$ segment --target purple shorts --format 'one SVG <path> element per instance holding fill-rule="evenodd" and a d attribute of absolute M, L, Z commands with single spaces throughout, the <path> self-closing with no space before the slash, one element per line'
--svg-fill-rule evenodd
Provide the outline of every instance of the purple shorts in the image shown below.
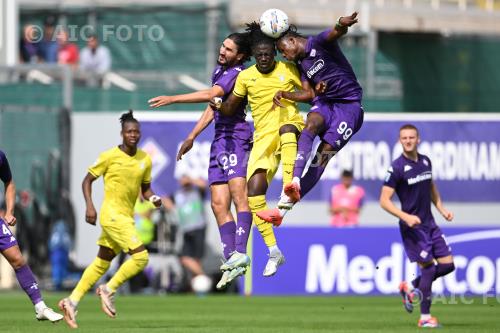
<path fill-rule="evenodd" d="M 325 122 L 325 131 L 319 134 L 320 139 L 333 146 L 337 152 L 341 150 L 358 130 L 360 129 L 363 123 L 363 109 L 360 102 L 330 102 L 319 100 L 317 100 L 310 110 L 310 113 L 314 112 L 320 114 L 323 118 Z"/>
<path fill-rule="evenodd" d="M 434 226 L 430 228 L 423 228 L 419 227 L 415 228 L 404 227 L 400 226 L 400 230 L 405 250 L 406 253 L 411 262 L 428 262 L 434 259 L 445 257 L 451 255 L 451 249 L 447 243 L 444 235 L 438 226 Z"/>
<path fill-rule="evenodd" d="M 246 178 L 248 158 L 252 147 L 250 139 L 243 139 L 236 137 L 225 137 L 214 140 L 211 146 L 208 174 L 209 185 L 217 183 L 227 183 L 230 179 L 238 177 Z"/>
<path fill-rule="evenodd" d="M 14 236 L 10 230 L 7 224 L 4 220 L 0 218 L 0 251 L 3 251 L 13 246 L 18 245 L 16 238 Z"/>

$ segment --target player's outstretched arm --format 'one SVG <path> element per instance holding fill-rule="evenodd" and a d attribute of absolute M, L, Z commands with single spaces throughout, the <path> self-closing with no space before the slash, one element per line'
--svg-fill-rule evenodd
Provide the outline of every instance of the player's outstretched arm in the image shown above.
<path fill-rule="evenodd" d="M 233 116 L 236 111 L 238 107 L 243 101 L 244 98 L 237 96 L 233 93 L 228 96 L 225 102 L 221 103 L 217 99 L 213 99 L 209 102 L 210 106 L 216 110 L 219 110 L 220 113 L 226 116 Z"/>
<path fill-rule="evenodd" d="M 92 184 L 97 178 L 88 172 L 82 183 L 82 189 L 86 205 L 86 211 L 85 218 L 87 223 L 94 225 L 96 224 L 97 217 L 97 213 L 92 200 Z"/>
<path fill-rule="evenodd" d="M 169 96 L 159 96 L 152 98 L 148 100 L 149 106 L 153 108 L 157 108 L 163 106 L 178 103 L 194 103 L 209 102 L 212 98 L 225 95 L 223 89 L 217 85 L 213 85 L 210 89 L 202 90 L 186 94 L 175 95 Z"/>
<path fill-rule="evenodd" d="M 438 190 L 436 185 L 433 180 L 431 183 L 431 199 L 433 203 L 443 217 L 448 221 L 452 221 L 454 217 L 454 214 L 446 209 L 443 204 Z"/>
<path fill-rule="evenodd" d="M 194 141 L 199 134 L 213 121 L 214 117 L 214 112 L 211 106 L 207 104 L 207 106 L 197 123 L 191 132 L 188 136 L 184 141 L 179 149 L 176 157 L 177 161 L 181 160 L 183 155 L 184 155 L 192 148 Z"/>
<path fill-rule="evenodd" d="M 409 227 L 413 227 L 421 223 L 420 218 L 417 216 L 409 214 L 403 211 L 395 206 L 391 199 L 395 192 L 394 188 L 387 186 L 383 186 L 381 192 L 379 201 L 381 207 L 389 213 L 398 218 L 404 221 Z"/>
<path fill-rule="evenodd" d="M 280 100 L 283 98 L 289 100 L 296 102 L 306 103 L 311 101 L 315 97 L 315 93 L 313 89 L 308 81 L 302 81 L 302 89 L 291 92 L 287 91 L 278 91 L 275 95 L 273 99 L 273 104 L 275 108 L 275 106 L 284 107 Z"/>
<path fill-rule="evenodd" d="M 151 184 L 149 183 L 145 183 L 141 184 L 141 189 L 142 195 L 144 199 L 149 201 L 155 205 L 155 207 L 159 208 L 160 207 L 162 203 L 161 198 L 154 193 L 151 188 Z"/>
<path fill-rule="evenodd" d="M 349 16 L 340 17 L 337 21 L 333 29 L 331 30 L 326 39 L 329 41 L 332 41 L 339 38 L 347 33 L 349 27 L 350 27 L 358 22 L 357 16 L 359 12 L 355 12 Z"/>

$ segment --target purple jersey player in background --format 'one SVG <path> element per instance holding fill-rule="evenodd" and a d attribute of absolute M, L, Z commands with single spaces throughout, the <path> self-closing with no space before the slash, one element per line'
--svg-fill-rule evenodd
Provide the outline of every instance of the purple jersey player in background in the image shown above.
<path fill-rule="evenodd" d="M 343 54 L 338 44 L 337 39 L 346 34 L 349 27 L 357 23 L 357 12 L 349 16 L 339 18 L 334 28 L 325 31 L 316 36 L 307 38 L 296 32 L 293 26 L 278 39 L 277 44 L 278 50 L 287 60 L 295 62 L 300 71 L 303 80 L 308 80 L 315 89 L 317 96 L 312 100 L 313 105 L 308 113 L 305 127 L 300 136 L 298 143 L 298 152 L 293 174 L 293 181 L 285 186 L 284 191 L 286 195 L 281 197 L 277 208 L 259 212 L 259 217 L 279 227 L 284 216 L 300 198 L 309 192 L 318 181 L 323 173 L 328 162 L 335 154 L 343 148 L 356 132 L 360 129 L 363 122 L 363 110 L 361 105 L 362 89 L 358 82 L 350 64 Z M 313 141 L 316 136 L 320 136 L 321 142 L 314 158 L 306 174 L 302 177 L 307 162 L 312 150 Z M 275 94 L 275 103 L 279 105 L 282 98 L 297 101 L 296 92 L 286 92 L 282 91 Z"/>
<path fill-rule="evenodd" d="M 240 105 L 233 116 L 225 116 L 215 111 L 208 105 L 194 128 L 182 144 L 177 155 L 177 161 L 192 148 L 195 138 L 215 119 L 215 135 L 211 148 L 208 176 L 211 192 L 211 206 L 219 227 L 224 256 L 227 260 L 233 252 L 246 253 L 247 237 L 236 237 L 236 229 L 248 230 L 252 222 L 252 215 L 248 204 L 246 179 L 247 161 L 251 147 L 252 132 L 250 126 L 245 120 L 246 114 L 245 109 L 246 101 Z M 212 88 L 187 94 L 172 96 L 159 96 L 149 100 L 150 107 L 158 107 L 175 103 L 185 103 L 208 102 L 215 97 L 219 97 L 224 101 L 232 92 L 237 76 L 246 67 L 242 64 L 250 59 L 250 47 L 245 33 L 232 33 L 221 44 L 217 65 L 212 73 Z M 219 290 L 246 271 L 246 267 L 239 267 L 229 271 L 224 271 L 221 279 L 217 285 Z M 236 223 L 230 209 L 232 200 L 235 204 L 237 213 Z"/>
<path fill-rule="evenodd" d="M 413 300 L 415 296 L 421 297 L 421 317 L 418 323 L 418 327 L 439 327 L 438 320 L 430 315 L 432 281 L 451 272 L 455 269 L 450 249 L 442 232 L 436 224 L 431 212 L 431 201 L 440 213 L 447 221 L 453 220 L 453 213 L 444 208 L 437 188 L 432 178 L 432 165 L 430 159 L 426 156 L 418 153 L 417 146 L 420 140 L 417 128 L 410 124 L 400 127 L 399 139 L 403 149 L 402 155 L 394 161 L 388 171 L 380 197 L 380 204 L 383 209 L 400 219 L 399 224 L 405 251 L 411 262 L 417 262 L 421 270 L 421 275 L 409 284 L 403 281 L 400 285 L 400 290 L 406 311 L 413 312 Z M 395 192 L 401 203 L 401 209 L 397 208 L 391 199 Z"/>
<path fill-rule="evenodd" d="M 16 223 L 16 218 L 14 217 L 15 195 L 15 184 L 13 180 L 9 164 L 6 155 L 0 149 L 0 179 L 3 183 L 5 188 L 5 203 L 6 207 L 4 216 L 0 216 L 0 251 L 15 271 L 16 277 L 20 285 L 29 297 L 34 305 L 37 320 L 48 320 L 52 322 L 57 322 L 62 320 L 63 316 L 55 312 L 44 303 L 43 299 L 36 280 L 30 268 L 22 255 L 16 239 L 8 226 L 14 226 Z"/>

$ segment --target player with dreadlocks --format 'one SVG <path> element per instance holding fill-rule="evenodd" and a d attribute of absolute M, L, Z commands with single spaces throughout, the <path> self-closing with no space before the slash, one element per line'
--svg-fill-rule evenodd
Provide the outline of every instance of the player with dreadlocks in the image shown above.
<path fill-rule="evenodd" d="M 219 230 L 224 258 L 228 260 L 234 251 L 246 253 L 246 243 L 235 243 L 236 231 L 245 229 L 252 224 L 252 215 L 248 204 L 246 176 L 248 155 L 251 149 L 252 131 L 250 125 L 246 120 L 246 101 L 244 101 L 233 115 L 228 117 L 216 112 L 208 105 L 195 126 L 181 145 L 177 157 L 178 162 L 193 146 L 194 140 L 213 120 L 215 124 L 215 134 L 211 146 L 208 174 L 211 196 L 211 205 Z M 212 75 L 212 87 L 191 93 L 171 96 L 158 96 L 149 100 L 150 106 L 155 108 L 176 103 L 194 103 L 209 102 L 213 97 L 218 97 L 224 100 L 231 94 L 238 74 L 246 68 L 244 64 L 250 57 L 250 49 L 247 33 L 230 33 L 220 46 L 218 59 Z M 220 280 L 217 284 L 217 289 L 222 289 L 237 277 L 245 273 L 247 267 L 238 267 L 232 270 L 225 270 Z M 231 201 L 235 203 L 236 217 L 231 211 Z M 203 249 L 204 243 L 194 246 Z M 201 232 L 197 230 L 192 233 Z"/>
<path fill-rule="evenodd" d="M 293 173 L 293 181 L 285 185 L 284 191 L 286 195 L 281 198 L 277 208 L 260 212 L 259 216 L 265 220 L 277 226 L 281 224 L 283 217 L 301 197 L 308 193 L 319 180 L 329 161 L 336 153 L 342 149 L 357 131 L 361 128 L 363 121 L 363 109 L 361 105 L 362 89 L 351 66 L 339 47 L 337 40 L 347 33 L 349 27 L 358 22 L 356 12 L 349 16 L 340 17 L 334 27 L 323 32 L 316 36 L 307 38 L 299 34 L 293 26 L 277 40 L 277 47 L 281 54 L 288 60 L 297 63 L 302 78 L 309 81 L 316 91 L 322 91 L 313 99 L 313 105 L 308 114 L 305 127 L 300 136 L 298 144 L 298 154 Z M 294 92 L 281 91 L 274 97 L 277 102 L 286 100 L 299 101 L 301 96 Z M 313 141 L 317 135 L 322 140 L 314 158 L 305 175 L 302 174 L 313 148 Z"/>
<path fill-rule="evenodd" d="M 297 148 L 297 138 L 304 125 L 303 119 L 299 112 L 296 102 L 285 100 L 276 107 L 273 104 L 273 98 L 278 91 L 284 91 L 295 92 L 299 97 L 297 101 L 305 102 L 309 101 L 314 97 L 314 93 L 307 81 L 301 82 L 298 70 L 294 64 L 275 60 L 276 52 L 274 40 L 263 34 L 257 22 L 247 24 L 252 54 L 257 63 L 241 72 L 237 78 L 233 92 L 222 104 L 212 102 L 213 107 L 218 107 L 221 114 L 232 115 L 247 98 L 251 110 L 255 129 L 253 147 L 249 158 L 247 170 L 248 198 L 253 220 L 269 249 L 269 259 L 265 268 L 263 275 L 268 276 L 274 275 L 280 265 L 284 263 L 284 257 L 279 248 L 271 225 L 258 217 L 256 213 L 267 208 L 265 196 L 270 182 L 277 170 L 281 159 L 283 166 L 283 180 L 285 184 L 291 181 Z M 235 252 L 223 266 L 227 268 L 233 268 L 246 263 L 248 259 L 246 254 Z M 242 242 L 247 243 L 250 226 L 245 229 L 238 230 L 236 238 L 244 238 Z"/>
<path fill-rule="evenodd" d="M 89 167 L 88 172 L 83 181 L 82 187 L 86 205 L 86 222 L 92 225 L 96 225 L 97 213 L 92 200 L 92 184 L 99 176 L 104 176 L 104 189 L 105 195 L 99 217 L 102 230 L 101 235 L 97 243 L 99 247 L 97 257 L 85 270 L 79 282 L 69 297 L 61 300 L 58 305 L 64 313 L 64 319 L 71 328 L 77 328 L 76 317 L 76 309 L 79 302 L 85 294 L 106 272 L 109 268 L 113 258 L 122 251 L 130 254 L 131 258 L 123 263 L 108 283 L 99 286 L 96 291 L 101 299 L 102 310 L 111 318 L 116 317 L 116 309 L 114 303 L 114 296 L 117 289 L 126 281 L 137 274 L 145 268 L 148 262 L 148 253 L 138 236 L 133 217 L 134 211 L 134 205 L 141 189 L 142 196 L 159 208 L 161 204 L 161 199 L 153 193 L 150 187 L 152 162 L 148 154 L 137 147 L 141 137 L 140 124 L 133 116 L 133 111 L 121 115 L 121 135 L 123 139 L 122 144 L 102 153 L 93 165 Z"/>

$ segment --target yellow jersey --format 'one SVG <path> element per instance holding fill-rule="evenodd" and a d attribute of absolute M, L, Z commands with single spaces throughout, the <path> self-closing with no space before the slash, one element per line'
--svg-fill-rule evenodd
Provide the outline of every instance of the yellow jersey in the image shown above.
<path fill-rule="evenodd" d="M 262 136 L 269 133 L 277 133 L 283 124 L 294 123 L 299 123 L 303 124 L 303 118 L 300 116 L 298 107 L 296 102 L 284 99 L 280 100 L 284 107 L 276 107 L 273 111 L 273 98 L 278 90 L 293 92 L 302 89 L 302 86 L 298 70 L 293 63 L 280 61 L 276 61 L 276 66 L 272 72 L 265 74 L 258 71 L 256 64 L 242 71 L 238 76 L 233 90 L 233 94 L 242 98 L 247 97 L 254 122 L 255 136 Z"/>
<path fill-rule="evenodd" d="M 95 177 L 104 176 L 104 200 L 101 207 L 100 216 L 101 223 L 118 215 L 123 215 L 133 217 L 134 211 L 134 206 L 139 194 L 141 184 L 147 183 L 151 183 L 151 174 L 152 162 L 150 156 L 139 148 L 134 156 L 130 156 L 124 152 L 119 147 L 115 147 L 100 154 L 96 162 L 87 171 Z"/>

